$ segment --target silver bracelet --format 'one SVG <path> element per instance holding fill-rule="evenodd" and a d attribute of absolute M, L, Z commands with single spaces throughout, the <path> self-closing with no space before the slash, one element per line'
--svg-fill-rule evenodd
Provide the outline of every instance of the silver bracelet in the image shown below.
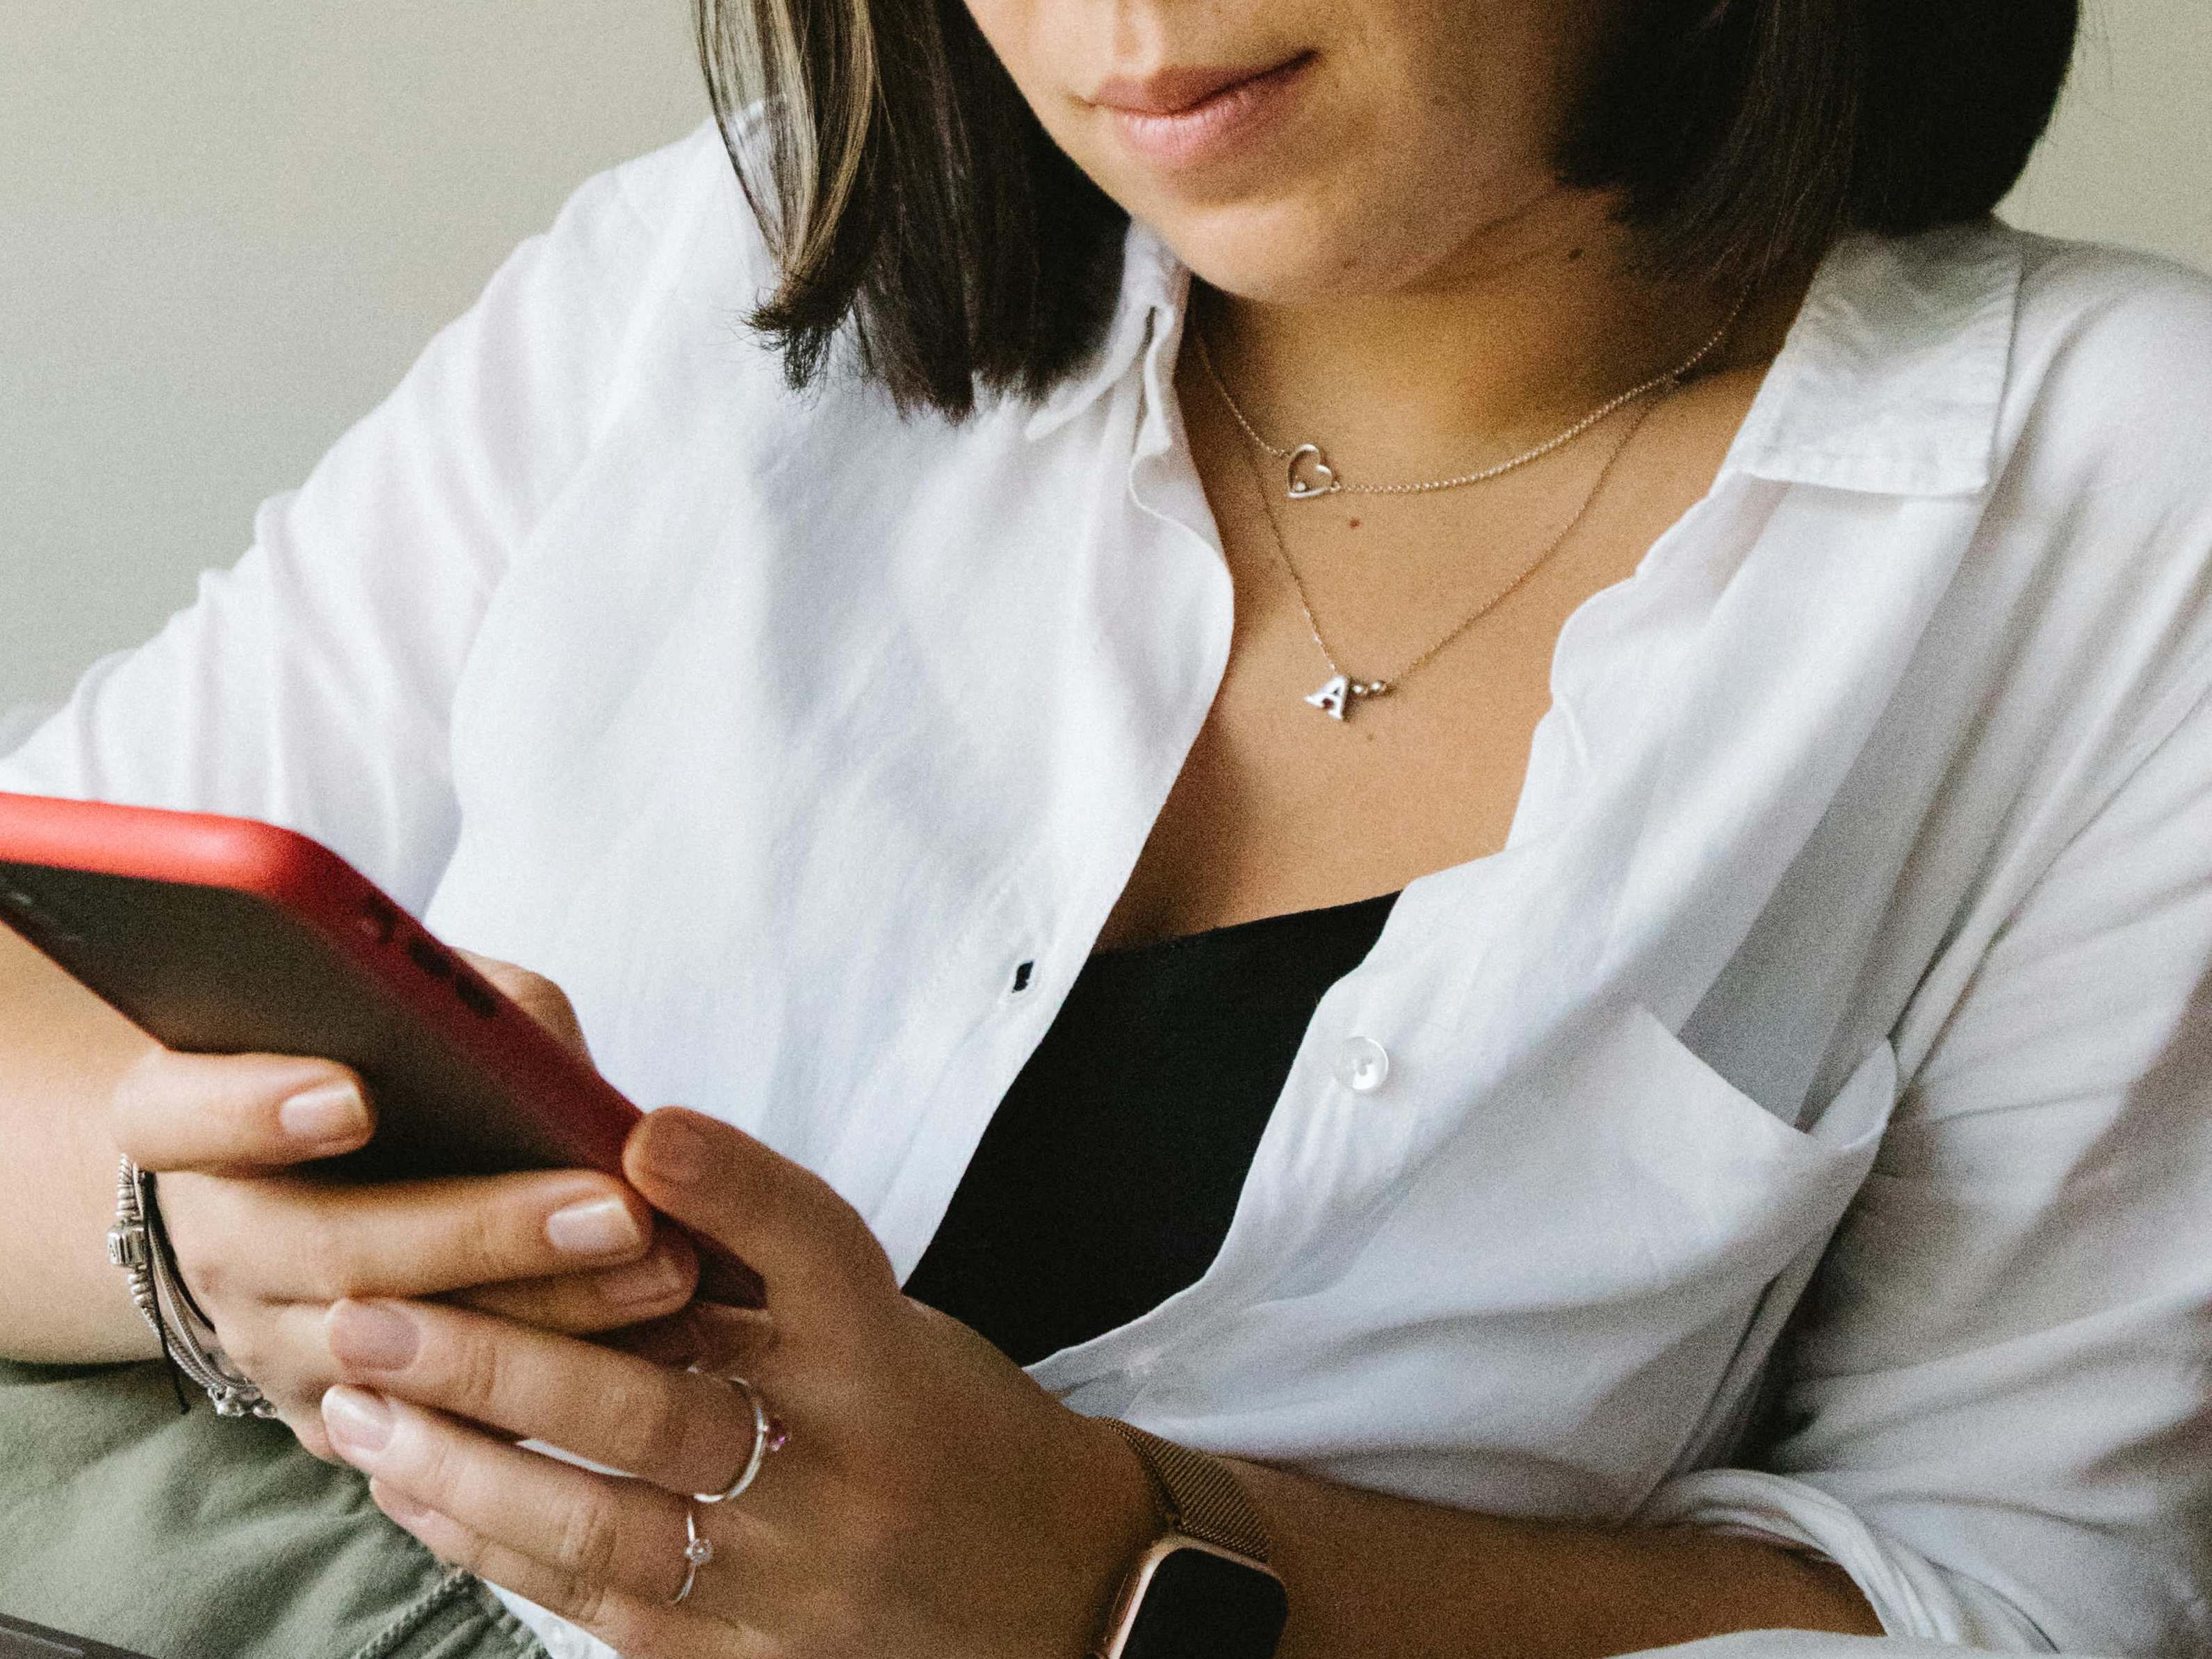
<path fill-rule="evenodd" d="M 275 1418 L 278 1410 L 252 1382 L 229 1367 L 212 1327 L 184 1282 L 162 1223 L 155 1190 L 155 1176 L 125 1156 L 118 1166 L 117 1221 L 106 1236 L 109 1261 L 126 1273 L 133 1303 L 155 1333 L 165 1352 L 188 1379 L 206 1391 L 219 1416 Z"/>

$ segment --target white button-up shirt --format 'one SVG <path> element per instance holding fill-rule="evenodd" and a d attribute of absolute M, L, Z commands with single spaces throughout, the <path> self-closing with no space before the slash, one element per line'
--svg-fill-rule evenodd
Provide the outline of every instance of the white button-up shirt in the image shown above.
<path fill-rule="evenodd" d="M 2153 260 L 2043 241 L 1989 223 L 1832 252 L 1707 497 L 1565 624 L 1508 847 L 1409 884 L 1369 957 L 1320 1001 L 1211 1270 L 1152 1312 L 1034 1367 L 1070 1403 L 1194 1444 L 1425 1500 L 1516 1516 L 1735 1526 L 1826 1553 L 1854 1577 L 1892 1632 L 2017 1650 L 2197 1654 L 2212 1646 L 2212 283 Z M 1173 390 L 1189 278 L 1152 236 L 1132 234 L 1118 309 L 1097 359 L 1040 405 L 995 403 L 963 426 L 899 416 L 852 377 L 800 398 L 739 321 L 769 270 L 714 133 L 592 182 L 299 490 L 264 508 L 252 552 L 143 649 L 100 665 L 0 784 L 269 817 L 329 842 L 458 944 L 535 967 L 568 988 L 602 1066 L 635 1098 L 715 1111 L 830 1177 L 908 1269 L 920 1259 L 987 1122 L 1080 970 L 1206 714 L 1231 646 L 1231 586 Z"/>

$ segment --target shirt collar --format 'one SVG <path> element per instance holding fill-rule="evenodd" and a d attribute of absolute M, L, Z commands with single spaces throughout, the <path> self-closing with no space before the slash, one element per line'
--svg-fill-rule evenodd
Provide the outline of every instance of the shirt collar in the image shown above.
<path fill-rule="evenodd" d="M 1089 362 L 1052 391 L 1031 415 L 1024 430 L 1030 439 L 1045 437 L 1077 418 L 1132 369 L 1150 339 L 1175 337 L 1177 329 L 1154 327 L 1156 320 L 1177 319 L 1188 296 L 1189 271 L 1151 228 L 1133 222 L 1124 242 L 1122 276 L 1115 310 L 1103 343 Z"/>
<path fill-rule="evenodd" d="M 1900 239 L 1857 235 L 1838 243 L 1823 260 L 1787 340 L 1740 431 L 1723 468 L 1774 480 L 1874 493 L 1935 495 L 1978 493 L 1991 478 L 2022 270 L 2017 241 L 1989 221 Z"/>
<path fill-rule="evenodd" d="M 1790 334 L 1731 448 L 1723 472 L 1874 493 L 1936 495 L 1979 492 L 1991 477 L 2021 269 L 2017 243 L 1990 221 L 1900 239 L 1857 235 L 1840 242 L 1824 258 Z M 1132 370 L 1150 340 L 1177 337 L 1175 323 L 1188 299 L 1190 273 L 1154 232 L 1133 222 L 1125 238 L 1122 278 L 1115 314 L 1099 350 L 1034 410 L 1024 428 L 1030 438 L 1043 438 L 1076 419 Z"/>

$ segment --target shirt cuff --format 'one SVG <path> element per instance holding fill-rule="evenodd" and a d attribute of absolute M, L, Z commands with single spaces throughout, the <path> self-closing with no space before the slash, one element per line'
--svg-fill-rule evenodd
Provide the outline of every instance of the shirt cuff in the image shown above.
<path fill-rule="evenodd" d="M 1693 1527 L 1760 1540 L 1819 1557 L 1843 1571 L 1864 1595 L 1887 1635 L 1969 1646 L 1991 1652 L 2041 1654 L 2055 1650 L 2031 1621 L 1989 1588 L 1943 1570 L 1917 1553 L 1871 1530 L 1855 1512 L 1820 1489 L 1788 1478 L 1753 1470 L 1720 1469 L 1698 1472 L 1668 1481 L 1654 1494 L 1636 1518 L 1641 1524 Z"/>

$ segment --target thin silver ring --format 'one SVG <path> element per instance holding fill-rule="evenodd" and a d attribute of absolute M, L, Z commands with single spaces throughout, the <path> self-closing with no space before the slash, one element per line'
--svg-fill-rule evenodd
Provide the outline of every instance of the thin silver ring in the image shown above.
<path fill-rule="evenodd" d="M 782 1426 L 769 1412 L 760 1391 L 746 1378 L 733 1376 L 716 1378 L 742 1394 L 751 1413 L 754 1432 L 752 1443 L 743 1467 L 728 1486 L 717 1493 L 693 1493 L 694 1502 L 708 1504 L 719 1504 L 740 1497 L 757 1479 L 769 1455 L 783 1448 L 787 1437 Z"/>
<path fill-rule="evenodd" d="M 671 1606 L 682 1604 L 692 1592 L 700 1569 L 714 1559 L 714 1546 L 699 1531 L 695 1508 L 687 1504 L 685 1510 L 686 1540 L 683 1553 L 687 1565 L 683 1584 L 671 1600 Z"/>

